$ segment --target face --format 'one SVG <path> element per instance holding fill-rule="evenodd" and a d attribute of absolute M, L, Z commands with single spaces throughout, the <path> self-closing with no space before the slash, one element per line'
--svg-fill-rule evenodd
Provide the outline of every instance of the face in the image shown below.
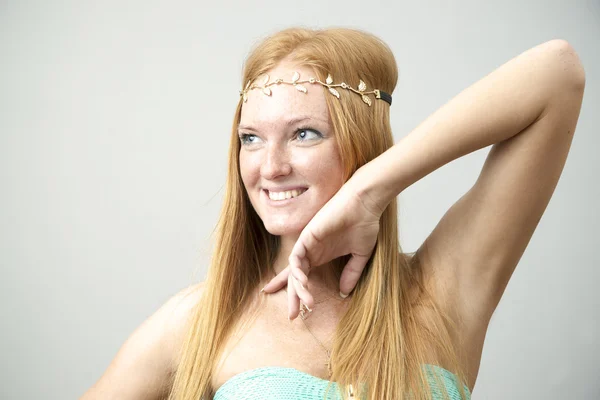
<path fill-rule="evenodd" d="M 270 86 L 273 95 L 267 96 L 259 89 L 249 90 L 247 102 L 243 103 L 239 128 L 241 147 L 239 158 L 242 179 L 252 204 L 268 232 L 274 235 L 298 235 L 316 213 L 343 185 L 343 171 L 325 100 L 325 94 L 321 85 L 306 83 L 307 94 L 300 92 L 294 86 L 284 84 Z M 300 81 L 315 76 L 311 69 L 283 63 L 269 72 L 271 83 L 278 77 L 290 82 L 294 71 L 300 72 Z M 262 81 L 260 76 L 256 84 Z"/>

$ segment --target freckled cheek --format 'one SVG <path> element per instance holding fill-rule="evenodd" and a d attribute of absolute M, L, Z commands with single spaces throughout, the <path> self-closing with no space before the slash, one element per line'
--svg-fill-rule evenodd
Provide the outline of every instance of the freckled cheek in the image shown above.
<path fill-rule="evenodd" d="M 341 163 L 337 154 L 328 152 L 316 157 L 309 157 L 295 164 L 295 169 L 299 174 L 304 176 L 310 183 L 318 188 L 323 195 L 332 195 L 342 186 L 342 172 Z"/>
<path fill-rule="evenodd" d="M 244 184 L 247 188 L 251 187 L 256 184 L 260 175 L 260 162 L 256 158 L 243 153 L 240 153 L 239 161 L 241 177 Z"/>

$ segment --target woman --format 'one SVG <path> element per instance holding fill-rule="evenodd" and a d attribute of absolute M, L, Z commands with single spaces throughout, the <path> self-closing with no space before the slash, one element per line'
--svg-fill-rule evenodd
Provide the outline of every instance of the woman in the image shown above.
<path fill-rule="evenodd" d="M 350 29 L 309 30 L 287 29 L 271 36 L 256 47 L 247 60 L 231 139 L 228 180 L 213 259 L 206 282 L 177 294 L 131 335 L 103 377 L 83 398 L 266 399 L 353 398 L 386 399 L 469 398 L 475 383 L 488 322 L 552 195 L 563 168 L 575 130 L 585 86 L 585 74 L 576 53 L 567 42 L 555 39 L 530 49 L 463 91 L 393 146 L 389 118 L 391 95 L 397 82 L 397 67 L 391 50 L 373 35 Z M 415 254 L 399 252 L 395 197 L 413 183 L 446 163 L 493 144 L 476 184 L 453 205 Z"/>

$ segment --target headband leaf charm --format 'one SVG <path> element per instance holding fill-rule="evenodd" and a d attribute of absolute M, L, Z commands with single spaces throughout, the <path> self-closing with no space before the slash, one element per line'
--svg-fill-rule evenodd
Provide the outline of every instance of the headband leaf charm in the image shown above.
<path fill-rule="evenodd" d="M 360 92 L 364 92 L 367 88 L 366 84 L 365 84 L 361 79 L 358 87 L 358 89 Z"/>
<path fill-rule="evenodd" d="M 334 85 L 332 75 L 328 74 L 325 83 L 318 79 L 311 77 L 306 80 L 300 80 L 300 74 L 296 71 L 292 75 L 292 80 L 288 82 L 280 78 L 275 79 L 273 82 L 269 82 L 270 78 L 267 73 L 262 80 L 262 86 L 250 84 L 252 80 L 248 81 L 244 89 L 239 92 L 245 104 L 248 99 L 248 91 L 255 89 L 259 89 L 267 96 L 272 96 L 272 91 L 269 86 L 284 84 L 293 85 L 298 91 L 306 94 L 308 91 L 304 83 L 319 84 L 327 88 L 328 92 L 340 100 L 340 93 L 336 88 L 340 87 L 344 89 L 360 95 L 363 102 L 369 106 L 372 106 L 373 101 L 368 95 L 373 94 L 376 99 L 381 99 L 391 105 L 392 96 L 378 89 L 367 91 L 367 84 L 360 78 L 357 90 L 350 85 L 344 82 Z"/>

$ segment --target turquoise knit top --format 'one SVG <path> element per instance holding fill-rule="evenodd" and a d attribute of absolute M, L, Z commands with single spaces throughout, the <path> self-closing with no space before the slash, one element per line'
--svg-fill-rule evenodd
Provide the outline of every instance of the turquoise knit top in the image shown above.
<path fill-rule="evenodd" d="M 329 381 L 311 375 L 293 368 L 273 366 L 268 366 L 242 372 L 227 380 L 216 392 L 213 400 L 253 400 L 257 399 L 280 400 L 324 400 Z M 437 373 L 444 384 L 451 400 L 462 400 L 458 386 L 458 378 L 449 371 L 439 366 L 429 364 L 425 364 L 429 382 L 434 400 L 443 399 L 443 390 L 437 386 L 433 374 Z M 336 400 L 341 399 L 340 390 L 336 383 L 332 383 L 327 394 L 326 400 Z M 467 399 L 463 400 L 470 400 L 470 393 L 468 387 L 464 386 Z"/>

